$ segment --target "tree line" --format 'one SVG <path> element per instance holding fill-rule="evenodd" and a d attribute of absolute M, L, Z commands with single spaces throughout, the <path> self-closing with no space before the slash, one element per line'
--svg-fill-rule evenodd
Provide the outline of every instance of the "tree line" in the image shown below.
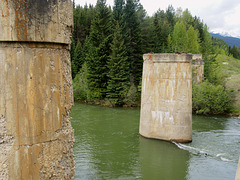
<path fill-rule="evenodd" d="M 180 7 L 176 11 L 170 4 L 166 10 L 159 9 L 153 16 L 148 16 L 144 8 L 141 4 L 139 0 L 115 0 L 113 8 L 106 5 L 106 0 L 98 0 L 96 5 L 74 6 L 74 29 L 71 47 L 72 75 L 74 82 L 74 96 L 76 100 L 93 101 L 95 102 L 105 100 L 103 101 L 113 106 L 132 105 L 138 105 L 140 100 L 141 81 L 143 60 L 142 55 L 149 52 L 160 53 L 187 52 L 186 53 L 202 53 L 206 64 L 205 73 L 206 79 L 212 79 L 207 76 L 212 76 L 216 64 L 214 62 L 214 54 L 216 50 L 213 45 L 213 41 L 209 33 L 207 25 L 198 17 L 193 17 L 187 8 L 184 12 Z M 221 47 L 218 48 L 222 50 L 226 51 Z"/>

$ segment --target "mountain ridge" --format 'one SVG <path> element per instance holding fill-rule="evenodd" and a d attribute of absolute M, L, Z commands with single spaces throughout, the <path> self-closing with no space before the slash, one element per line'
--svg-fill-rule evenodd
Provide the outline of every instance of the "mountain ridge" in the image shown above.
<path fill-rule="evenodd" d="M 214 33 L 212 32 L 210 33 L 212 37 L 218 38 L 224 40 L 229 46 L 233 47 L 234 45 L 238 47 L 240 47 L 240 38 L 234 37 L 227 35 L 223 35 L 219 33 Z"/>

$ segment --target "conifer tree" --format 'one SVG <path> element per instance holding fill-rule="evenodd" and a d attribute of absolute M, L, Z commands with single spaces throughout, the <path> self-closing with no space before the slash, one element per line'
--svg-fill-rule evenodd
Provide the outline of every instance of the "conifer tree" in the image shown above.
<path fill-rule="evenodd" d="M 175 18 L 174 20 L 175 16 L 175 10 L 172 5 L 169 5 L 166 11 L 166 17 L 169 24 L 170 30 L 172 33 L 175 23 Z"/>
<path fill-rule="evenodd" d="M 201 52 L 203 55 L 204 56 L 208 54 L 211 54 L 212 52 L 212 42 L 210 34 L 208 30 L 208 28 L 206 24 L 205 24 L 203 28 L 203 40 L 201 44 Z"/>
<path fill-rule="evenodd" d="M 92 98 L 95 99 L 103 99 L 106 97 L 107 83 L 107 76 L 108 70 L 107 65 L 107 61 L 110 54 L 110 47 L 112 28 L 111 29 L 112 24 L 112 20 L 111 13 L 109 9 L 106 5 L 106 1 L 104 0 L 99 0 L 97 1 L 96 10 L 96 16 L 94 20 L 92 22 L 91 30 L 89 38 L 87 57 L 88 75 L 89 88 L 92 93 Z"/>
<path fill-rule="evenodd" d="M 74 25 L 73 38 L 76 44 L 77 44 L 77 41 L 79 41 L 83 44 L 85 40 L 86 37 L 89 36 L 90 31 L 91 23 L 95 16 L 95 8 L 91 5 L 86 5 L 83 7 L 82 7 L 78 5 L 76 8 L 75 7 L 73 12 L 74 20 Z"/>
<path fill-rule="evenodd" d="M 114 0 L 115 4 L 112 13 L 110 8 L 106 6 L 106 0 L 98 0 L 96 6 L 90 5 L 86 5 L 82 7 L 78 5 L 74 9 L 74 27 L 73 38 L 70 51 L 71 55 L 72 69 L 73 77 L 77 74 L 75 82 L 78 82 L 79 96 L 80 99 L 96 100 L 108 98 L 113 104 L 120 105 L 123 103 L 131 105 L 137 102 L 139 98 L 138 88 L 142 74 L 142 54 L 152 51 L 157 52 L 186 52 L 197 53 L 201 52 L 205 61 L 205 76 L 211 82 L 215 82 L 213 72 L 218 66 L 214 55 L 213 42 L 206 25 L 197 17 L 192 17 L 191 13 L 187 10 L 184 11 L 180 8 L 175 11 L 171 5 L 165 12 L 160 10 L 152 17 L 147 17 L 144 9 L 138 0 Z M 233 47 L 226 51 L 226 55 L 230 52 L 235 56 L 240 57 L 240 48 Z M 113 35 L 112 27 L 115 27 Z"/>
<path fill-rule="evenodd" d="M 76 45 L 74 40 L 72 36 L 71 38 L 70 51 L 71 61 L 72 63 L 74 56 L 74 52 Z"/>
<path fill-rule="evenodd" d="M 122 23 L 124 10 L 125 1 L 123 0 L 114 0 L 113 15 L 114 20 L 118 22 L 120 24 L 120 28 L 121 26 L 123 22 Z"/>
<path fill-rule="evenodd" d="M 76 46 L 73 52 L 73 56 L 72 67 L 72 74 L 73 78 L 74 78 L 80 69 L 82 65 L 83 61 L 82 63 L 83 59 L 82 61 L 82 53 L 83 51 L 82 46 L 80 42 L 81 41 L 78 41 Z"/>
<path fill-rule="evenodd" d="M 181 18 L 180 18 L 182 22 L 183 22 L 187 29 L 192 25 L 193 25 L 194 20 L 191 14 L 188 9 L 187 9 L 183 11 L 182 14 Z"/>
<path fill-rule="evenodd" d="M 111 45 L 111 54 L 109 59 L 108 64 L 109 71 L 108 76 L 107 97 L 113 105 L 122 105 L 123 101 L 126 96 L 129 89 L 130 80 L 129 67 L 128 59 L 127 54 L 126 47 L 124 43 L 124 40 L 119 24 L 117 23 L 113 37 L 113 41 Z"/>
<path fill-rule="evenodd" d="M 174 18 L 174 13 L 171 11 L 175 10 L 170 6 L 169 6 L 166 12 L 166 13 L 162 10 L 159 9 L 157 13 L 155 13 L 154 18 L 154 31 L 155 35 L 154 37 L 155 43 L 155 47 L 154 52 L 158 52 L 160 53 L 167 52 L 168 50 L 168 35 L 172 32 L 173 28 Z"/>
<path fill-rule="evenodd" d="M 186 28 L 183 22 L 177 22 L 175 26 L 174 27 L 173 33 L 172 37 L 173 47 L 174 52 L 187 52 L 187 37 Z"/>
<path fill-rule="evenodd" d="M 160 19 L 159 16 L 161 16 L 161 12 L 164 12 L 159 10 L 157 11 L 159 12 L 155 13 L 154 18 L 154 40 L 155 44 L 154 42 L 155 46 L 154 51 L 156 53 L 160 53 L 161 51 L 161 43 L 162 43 L 160 39 L 162 38 L 160 38 L 161 36 L 161 28 L 159 20 Z"/>
<path fill-rule="evenodd" d="M 169 33 L 167 41 L 168 47 L 167 51 L 168 53 L 172 53 L 173 51 L 172 39 L 170 34 Z"/>
<path fill-rule="evenodd" d="M 195 30 L 198 30 L 200 43 L 203 41 L 203 31 L 204 25 L 200 18 L 195 16 L 193 22 L 193 26 Z"/>
<path fill-rule="evenodd" d="M 137 87 L 139 83 L 142 75 L 142 66 L 143 62 L 142 57 L 142 42 L 140 24 L 139 20 L 137 15 L 136 8 L 138 2 L 133 0 L 126 0 L 126 5 L 124 11 L 124 21 L 126 25 L 124 30 L 126 34 L 126 42 L 128 53 L 127 51 L 128 57 L 128 59 L 130 63 L 131 79 L 132 83 Z"/>
<path fill-rule="evenodd" d="M 229 48 L 229 53 L 231 53 L 232 54 L 234 58 L 240 59 L 240 48 L 234 45 L 233 45 L 232 49 L 230 45 Z"/>
<path fill-rule="evenodd" d="M 212 74 L 215 70 L 218 65 L 216 63 L 216 58 L 214 54 L 213 56 L 212 44 L 212 40 L 210 34 L 209 34 L 207 25 L 204 25 L 203 30 L 203 40 L 201 44 L 201 53 L 203 54 L 204 62 L 204 74 L 205 78 L 209 80 L 212 84 L 214 81 L 212 80 L 213 75 Z"/>
<path fill-rule="evenodd" d="M 195 30 L 194 29 L 192 26 L 190 26 L 187 32 L 187 52 L 190 53 L 198 53 L 200 52 L 199 49 L 200 48 L 199 43 L 198 32 Z"/>

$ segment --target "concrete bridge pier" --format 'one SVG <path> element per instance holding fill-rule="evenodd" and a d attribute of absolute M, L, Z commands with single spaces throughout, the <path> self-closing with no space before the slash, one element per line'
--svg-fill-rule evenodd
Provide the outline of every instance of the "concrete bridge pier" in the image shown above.
<path fill-rule="evenodd" d="M 74 173 L 73 146 L 74 140 L 74 133 L 70 123 L 70 113 L 73 102 L 70 58 L 69 47 L 73 23 L 73 9 L 71 0 L 0 0 L 0 179 L 15 179 L 19 180 L 24 179 L 74 179 Z"/>
<path fill-rule="evenodd" d="M 198 84 L 202 82 L 204 78 L 204 60 L 202 58 L 202 54 L 192 54 L 192 69 L 193 79 L 193 83 Z"/>
<path fill-rule="evenodd" d="M 192 141 L 192 62 L 192 55 L 183 53 L 177 54 L 144 54 L 143 59 L 144 59 L 142 83 L 142 94 L 141 111 L 139 132 L 143 137 L 179 142 L 188 142 Z"/>
<path fill-rule="evenodd" d="M 240 180 L 240 156 L 239 159 L 236 175 L 235 180 Z"/>

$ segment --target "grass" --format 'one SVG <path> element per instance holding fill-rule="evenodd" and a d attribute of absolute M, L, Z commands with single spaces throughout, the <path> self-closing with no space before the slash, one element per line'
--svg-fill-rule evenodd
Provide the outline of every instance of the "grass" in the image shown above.
<path fill-rule="evenodd" d="M 223 55 L 218 55 L 217 60 L 218 63 L 220 64 L 221 70 L 225 79 L 224 81 L 227 88 L 232 94 L 233 102 L 233 114 L 236 115 L 240 115 L 240 60 L 236 59 L 235 58 Z"/>

